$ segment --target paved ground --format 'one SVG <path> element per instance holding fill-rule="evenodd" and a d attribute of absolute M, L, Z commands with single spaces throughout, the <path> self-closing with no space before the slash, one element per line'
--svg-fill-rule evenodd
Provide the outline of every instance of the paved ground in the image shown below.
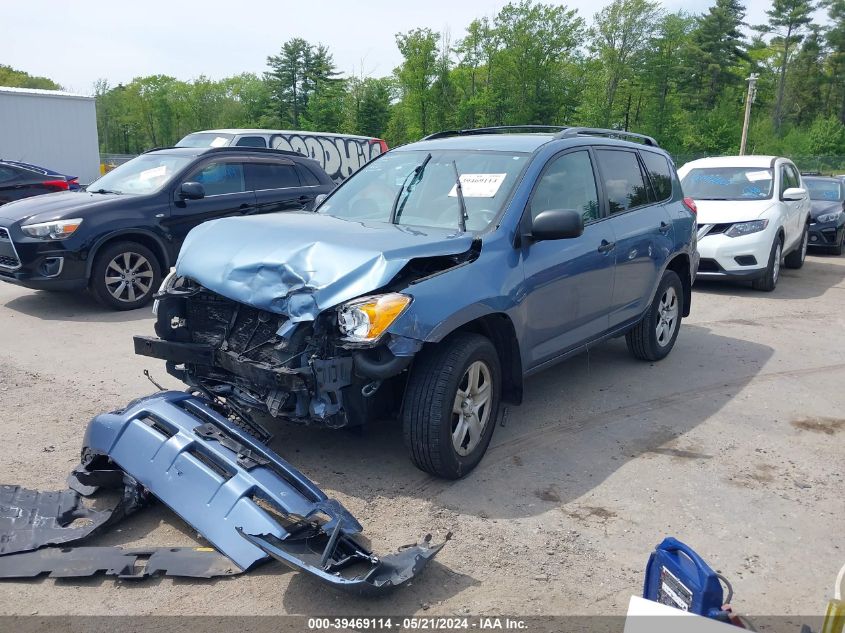
<path fill-rule="evenodd" d="M 399 429 L 384 424 L 363 435 L 290 428 L 278 436 L 276 448 L 360 517 L 376 551 L 386 552 L 432 531 L 441 538 L 450 529 L 455 536 L 420 580 L 382 601 L 362 601 L 330 593 L 308 578 L 272 564 L 239 578 L 192 582 L 158 579 L 138 584 L 119 584 L 108 578 L 79 581 L 38 580 L 0 584 L 0 614 L 294 613 L 347 615 L 356 613 L 623 614 L 630 595 L 639 593 L 649 552 L 667 534 L 688 542 L 734 582 L 737 607 L 751 614 L 792 614 L 822 611 L 837 571 L 845 561 L 843 453 L 845 394 L 845 258 L 811 257 L 801 271 L 786 271 L 777 292 L 765 295 L 743 287 L 701 286 L 694 293 L 693 316 L 684 323 L 676 350 L 658 365 L 634 362 L 618 339 L 529 380 L 524 405 L 511 410 L 507 426 L 496 430 L 491 448 L 480 467 L 464 481 L 444 483 L 420 473 L 406 459 Z M 149 310 L 126 314 L 104 312 L 87 298 L 28 291 L 0 283 L 0 482 L 57 490 L 76 461 L 87 419 L 154 390 L 141 373 L 148 366 L 158 380 L 177 387 L 156 361 L 132 356 L 131 334 L 153 332 Z M 95 544 L 188 545 L 196 543 L 192 530 L 164 508 L 158 506 L 133 517 Z"/>

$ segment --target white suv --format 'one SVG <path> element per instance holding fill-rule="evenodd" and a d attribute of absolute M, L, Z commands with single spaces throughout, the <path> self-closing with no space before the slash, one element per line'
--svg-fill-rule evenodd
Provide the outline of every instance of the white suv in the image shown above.
<path fill-rule="evenodd" d="M 699 159 L 685 164 L 678 171 L 685 195 L 694 199 L 698 210 L 698 250 L 700 254 L 698 278 L 733 278 L 751 281 L 755 289 L 772 291 L 777 284 L 781 263 L 790 268 L 801 268 L 806 256 L 811 203 L 798 170 L 790 160 L 781 157 L 761 156 L 730 156 Z"/>

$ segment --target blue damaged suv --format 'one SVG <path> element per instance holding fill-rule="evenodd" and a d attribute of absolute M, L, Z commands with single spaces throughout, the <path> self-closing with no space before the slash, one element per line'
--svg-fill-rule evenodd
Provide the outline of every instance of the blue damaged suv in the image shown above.
<path fill-rule="evenodd" d="M 528 127 L 446 131 L 391 151 L 368 164 L 329 195 L 314 213 L 299 212 L 209 221 L 190 231 L 174 269 L 156 296 L 156 336 L 135 337 L 136 353 L 166 360 L 167 371 L 263 438 L 273 419 L 343 428 L 383 417 L 399 417 L 412 459 L 421 469 L 445 478 L 459 478 L 477 466 L 488 446 L 503 402 L 520 403 L 524 378 L 611 337 L 624 336 L 633 356 L 655 362 L 670 353 L 689 308 L 697 264 L 695 206 L 683 195 L 671 157 L 649 137 L 606 129 Z"/>

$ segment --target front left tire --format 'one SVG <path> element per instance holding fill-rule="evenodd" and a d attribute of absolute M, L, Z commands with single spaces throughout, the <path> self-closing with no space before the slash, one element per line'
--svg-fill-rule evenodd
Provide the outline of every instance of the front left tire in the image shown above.
<path fill-rule="evenodd" d="M 161 269 L 157 258 L 153 252 L 143 245 L 136 242 L 124 241 L 107 245 L 98 253 L 92 268 L 89 286 L 96 299 L 104 306 L 115 310 L 124 311 L 141 308 L 149 303 L 161 282 Z"/>
<path fill-rule="evenodd" d="M 412 460 L 422 470 L 445 479 L 457 479 L 464 476 L 477 466 L 487 449 L 497 421 L 501 390 L 501 368 L 497 351 L 489 339 L 478 334 L 467 332 L 459 332 L 430 347 L 423 349 L 415 358 L 405 391 L 403 410 L 403 424 L 404 438 Z"/>

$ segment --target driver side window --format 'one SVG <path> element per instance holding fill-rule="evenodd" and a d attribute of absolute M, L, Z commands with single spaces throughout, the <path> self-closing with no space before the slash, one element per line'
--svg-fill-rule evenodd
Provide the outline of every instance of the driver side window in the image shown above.
<path fill-rule="evenodd" d="M 247 191 L 245 184 L 243 164 L 239 163 L 225 162 L 213 162 L 207 164 L 187 178 L 187 181 L 193 181 L 201 183 L 204 187 L 206 196 L 243 192 Z"/>
<path fill-rule="evenodd" d="M 585 151 L 575 151 L 553 159 L 539 180 L 531 201 L 531 213 L 533 218 L 543 211 L 555 209 L 572 209 L 581 212 L 585 223 L 600 218 L 596 183 L 589 153 Z"/>

